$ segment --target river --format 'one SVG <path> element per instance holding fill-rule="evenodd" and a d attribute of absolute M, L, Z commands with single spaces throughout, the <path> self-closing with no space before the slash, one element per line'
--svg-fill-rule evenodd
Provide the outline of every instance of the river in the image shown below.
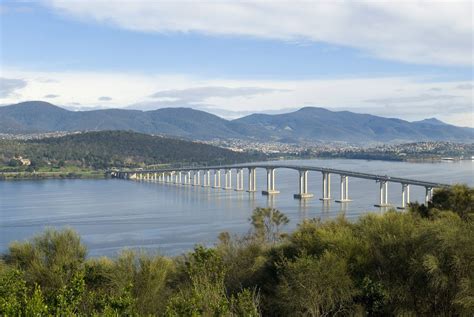
<path fill-rule="evenodd" d="M 254 194 L 209 188 L 110 179 L 106 180 L 68 180 L 0 181 L 0 252 L 4 252 L 12 240 L 23 240 L 41 232 L 47 227 L 62 228 L 68 226 L 79 232 L 89 251 L 88 256 L 114 256 L 122 248 L 137 248 L 156 251 L 168 255 L 175 255 L 189 250 L 197 243 L 209 245 L 214 243 L 218 234 L 224 230 L 236 234 L 245 234 L 250 228 L 248 218 L 255 207 L 273 206 L 289 216 L 290 224 L 284 229 L 292 231 L 303 218 L 331 218 L 343 213 L 352 220 L 367 212 L 385 212 L 373 206 L 378 200 L 378 185 L 373 181 L 349 178 L 349 196 L 354 201 L 343 204 L 333 202 L 323 203 L 318 199 L 321 195 L 321 173 L 309 172 L 308 192 L 313 193 L 316 197 L 301 202 L 292 198 L 297 191 L 298 172 L 292 170 L 276 169 L 276 187 L 281 193 L 270 198 L 261 195 L 260 191 L 265 189 L 265 171 L 258 170 L 257 184 L 259 192 Z M 426 163 L 393 162 L 335 159 L 325 160 L 287 161 L 279 163 L 310 165 L 453 184 L 461 182 L 474 186 L 474 161 Z M 401 185 L 389 183 L 389 202 L 397 206 L 401 200 Z M 411 186 L 411 200 L 423 201 L 424 189 Z M 332 175 L 332 198 L 339 198 L 339 176 Z M 235 186 L 235 173 L 233 180 Z"/>

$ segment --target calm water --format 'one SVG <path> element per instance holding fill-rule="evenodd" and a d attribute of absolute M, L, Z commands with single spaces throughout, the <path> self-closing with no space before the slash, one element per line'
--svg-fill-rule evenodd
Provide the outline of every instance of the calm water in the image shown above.
<path fill-rule="evenodd" d="M 226 231 L 238 234 L 245 233 L 249 230 L 248 217 L 256 206 L 273 206 L 284 212 L 292 220 L 286 229 L 291 230 L 304 218 L 330 218 L 342 213 L 353 219 L 366 212 L 383 212 L 372 205 L 378 201 L 378 185 L 373 181 L 349 178 L 349 196 L 353 201 L 346 204 L 331 203 L 325 204 L 318 200 L 321 192 L 321 174 L 310 171 L 308 189 L 316 197 L 303 202 L 292 198 L 297 191 L 298 172 L 290 170 L 276 170 L 276 188 L 282 192 L 270 200 L 259 193 L 254 194 L 207 188 L 118 180 L 68 180 L 14 181 L 0 182 L 0 251 L 4 251 L 11 241 L 26 239 L 48 227 L 70 226 L 79 232 L 89 249 L 89 255 L 115 255 L 121 248 L 140 248 L 157 250 L 164 254 L 173 255 L 191 249 L 196 243 L 213 244 L 219 232 Z M 467 183 L 474 186 L 474 161 L 432 163 L 417 163 L 347 160 L 308 160 L 304 164 L 418 179 L 422 180 L 449 183 Z M 389 202 L 399 206 L 401 198 L 401 185 L 389 183 Z M 411 200 L 423 200 L 424 189 L 411 186 Z M 332 175 L 332 198 L 339 198 L 339 177 Z M 258 170 L 257 186 L 261 191 L 265 186 L 265 170 Z M 288 164 L 297 164 L 299 161 L 289 161 Z M 233 180 L 235 186 L 235 173 Z"/>

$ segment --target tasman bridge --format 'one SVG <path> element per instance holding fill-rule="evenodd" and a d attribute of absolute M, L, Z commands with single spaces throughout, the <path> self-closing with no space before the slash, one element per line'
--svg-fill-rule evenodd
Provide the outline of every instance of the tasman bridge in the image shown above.
<path fill-rule="evenodd" d="M 410 186 L 419 186 L 425 188 L 425 203 L 432 199 L 433 189 L 450 187 L 451 185 L 411 179 L 343 170 L 311 166 L 267 163 L 253 164 L 244 164 L 201 167 L 176 168 L 141 170 L 127 170 L 109 171 L 111 177 L 133 180 L 146 181 L 153 181 L 159 183 L 169 183 L 217 188 L 228 190 L 245 191 L 252 193 L 257 191 L 257 170 L 266 170 L 266 189 L 261 192 L 265 195 L 274 195 L 279 193 L 276 184 L 276 178 L 275 169 L 290 169 L 299 171 L 299 176 L 297 180 L 298 192 L 293 195 L 295 199 L 307 199 L 315 196 L 308 191 L 308 172 L 320 172 L 322 176 L 321 200 L 326 201 L 331 200 L 331 176 L 336 175 L 340 177 L 340 197 L 334 201 L 341 203 L 350 202 L 349 189 L 349 177 L 371 180 L 379 183 L 378 203 L 374 206 L 381 207 L 393 206 L 388 201 L 388 183 L 399 184 L 401 189 L 401 202 L 398 207 L 404 209 L 410 201 Z M 247 170 L 247 185 L 244 189 L 244 176 Z M 224 182 L 221 186 L 222 173 L 224 177 Z M 233 182 L 233 174 L 235 174 L 235 182 Z"/>

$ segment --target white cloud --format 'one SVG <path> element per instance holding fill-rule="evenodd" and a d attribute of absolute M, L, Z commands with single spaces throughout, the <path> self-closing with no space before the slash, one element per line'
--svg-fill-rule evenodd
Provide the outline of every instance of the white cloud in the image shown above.
<path fill-rule="evenodd" d="M 53 94 L 48 94 L 44 96 L 44 98 L 51 99 L 59 97 L 59 95 Z"/>
<path fill-rule="evenodd" d="M 352 47 L 379 58 L 422 64 L 451 65 L 473 65 L 473 5 L 471 1 L 375 1 L 371 0 L 361 1 L 203 1 L 160 1 L 138 0 L 131 1 L 95 0 L 44 0 L 46 4 L 63 14 L 87 21 L 95 21 L 137 31 L 166 33 L 173 32 L 191 33 L 196 32 L 212 35 L 232 35 L 257 37 L 290 41 L 302 41 L 323 42 Z"/>
<path fill-rule="evenodd" d="M 22 79 L 8 78 L 0 77 L 0 98 L 13 97 L 19 96 L 15 92 L 27 86 L 27 81 L 26 81 Z"/>
<path fill-rule="evenodd" d="M 449 123 L 466 126 L 474 126 L 472 121 L 473 105 L 472 89 L 458 89 L 474 85 L 472 81 L 458 81 L 436 82 L 437 91 L 430 91 L 434 83 L 425 77 L 386 77 L 312 80 L 254 80 L 208 79 L 182 75 L 153 75 L 133 73 L 61 72 L 38 72 L 9 69 L 4 69 L 4 75 L 8 78 L 21 78 L 29 83 L 21 91 L 21 96 L 13 94 L 0 98 L 0 104 L 9 104 L 29 100 L 52 100 L 44 98 L 44 91 L 53 91 L 59 96 L 54 99 L 54 104 L 69 106 L 75 109 L 116 108 L 128 107 L 149 110 L 165 107 L 193 107 L 229 117 L 252 112 L 277 112 L 285 109 L 306 106 L 319 106 L 335 110 L 347 110 L 400 118 L 408 120 L 418 120 L 435 116 Z M 105 95 L 112 100 L 102 102 L 97 100 Z M 50 78 L 47 82 L 34 80 L 36 78 Z M 158 92 L 159 99 L 150 97 Z"/>
<path fill-rule="evenodd" d="M 457 89 L 468 90 L 473 91 L 474 87 L 474 85 L 470 83 L 466 83 L 468 84 L 461 84 L 456 87 Z"/>
<path fill-rule="evenodd" d="M 450 95 L 442 95 L 424 94 L 419 95 L 411 96 L 397 96 L 385 98 L 371 99 L 365 100 L 366 102 L 378 104 L 388 104 L 393 105 L 405 103 L 414 103 L 430 101 L 438 101 L 451 100 L 460 98 L 460 96 Z"/>
<path fill-rule="evenodd" d="M 156 92 L 149 97 L 155 98 L 165 103 L 176 104 L 182 103 L 183 104 L 199 104 L 210 98 L 216 97 L 219 98 L 225 98 L 246 97 L 250 98 L 257 95 L 266 94 L 276 92 L 285 92 L 289 90 L 254 87 L 232 87 L 210 86 L 204 87 L 196 87 L 184 89 L 163 90 Z"/>

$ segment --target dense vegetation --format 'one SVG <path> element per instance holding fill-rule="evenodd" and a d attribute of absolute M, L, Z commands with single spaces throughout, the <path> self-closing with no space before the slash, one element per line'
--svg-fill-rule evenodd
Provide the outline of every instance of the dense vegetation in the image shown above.
<path fill-rule="evenodd" d="M 69 165 L 85 168 L 103 169 L 114 167 L 132 167 L 173 162 L 183 164 L 211 164 L 234 163 L 264 158 L 257 154 L 238 153 L 225 149 L 200 143 L 124 131 L 104 131 L 102 132 L 90 132 L 45 139 L 25 141 L 14 141 L 0 140 L 0 162 L 15 167 L 15 156 L 20 156 L 32 160 L 30 170 L 40 167 L 51 166 L 59 167 Z"/>
<path fill-rule="evenodd" d="M 472 316 L 474 312 L 474 189 L 459 185 L 452 188 L 437 191 L 429 205 L 412 204 L 408 212 L 393 211 L 382 214 L 369 214 L 352 223 L 343 217 L 323 222 L 316 219 L 304 221 L 292 234 L 284 234 L 281 229 L 288 221 L 285 215 L 274 209 L 257 208 L 250 219 L 252 230 L 245 237 L 233 237 L 223 232 L 214 248 L 197 247 L 192 252 L 176 258 L 126 251 L 116 258 L 86 258 L 86 250 L 77 234 L 70 230 L 57 231 L 49 230 L 27 242 L 13 242 L 0 263 L 0 314 L 9 316 L 78 315 L 125 316 L 294 316 L 363 315 L 378 316 L 386 315 L 413 316 Z"/>

